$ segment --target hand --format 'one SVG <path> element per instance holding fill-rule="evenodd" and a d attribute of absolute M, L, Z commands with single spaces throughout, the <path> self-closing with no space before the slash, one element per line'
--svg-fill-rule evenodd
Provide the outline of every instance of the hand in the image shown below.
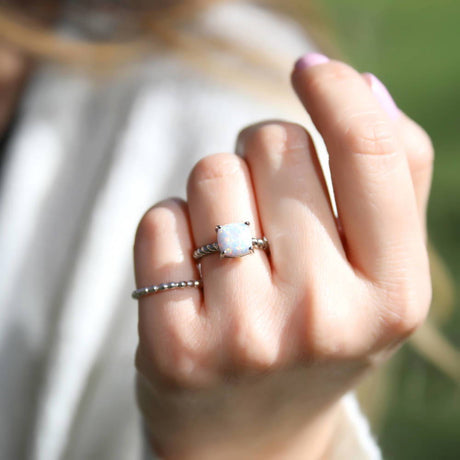
<path fill-rule="evenodd" d="M 191 255 L 194 248 L 216 240 L 215 225 L 250 220 L 254 236 L 267 236 L 271 252 L 256 249 L 254 254 L 237 259 L 221 259 L 215 254 L 202 258 L 203 291 L 194 287 L 143 297 L 139 304 L 138 399 L 149 428 L 153 447 L 166 458 L 228 459 L 317 458 L 324 456 L 333 435 L 340 397 L 374 366 L 389 356 L 425 319 L 430 303 L 431 293 L 427 253 L 425 245 L 425 211 L 430 182 L 432 158 L 431 142 L 423 130 L 396 108 L 376 77 L 360 74 L 345 64 L 310 55 L 298 64 L 292 75 L 293 86 L 323 137 L 330 155 L 330 166 L 339 216 L 335 219 L 310 137 L 302 127 L 284 122 L 267 122 L 249 127 L 239 134 L 237 154 L 219 154 L 203 158 L 194 168 L 189 177 L 186 202 L 176 199 L 163 200 L 147 212 L 139 225 L 135 246 L 135 266 L 138 286 L 200 277 Z"/>

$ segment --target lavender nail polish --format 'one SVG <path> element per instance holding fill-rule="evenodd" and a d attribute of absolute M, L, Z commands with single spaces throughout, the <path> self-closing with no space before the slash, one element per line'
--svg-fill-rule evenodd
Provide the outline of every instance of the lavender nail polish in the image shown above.
<path fill-rule="evenodd" d="M 370 73 L 365 73 L 364 76 L 370 85 L 372 91 L 385 111 L 387 112 L 391 119 L 396 120 L 400 115 L 400 111 L 388 90 L 382 82 L 374 75 Z"/>
<path fill-rule="evenodd" d="M 303 56 L 297 60 L 294 66 L 294 71 L 298 71 L 304 69 L 328 62 L 329 62 L 329 58 L 323 54 L 312 52 L 313 53 L 308 53 Z"/>

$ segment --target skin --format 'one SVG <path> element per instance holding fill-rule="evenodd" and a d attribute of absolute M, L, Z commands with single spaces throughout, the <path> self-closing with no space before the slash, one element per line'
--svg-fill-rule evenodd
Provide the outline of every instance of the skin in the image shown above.
<path fill-rule="evenodd" d="M 215 224 L 250 220 L 254 235 L 266 235 L 270 243 L 270 253 L 259 250 L 249 257 L 221 260 L 215 255 L 202 259 L 203 291 L 193 288 L 142 298 L 139 304 L 139 344 L 136 355 L 138 403 L 145 418 L 152 448 L 167 459 L 307 459 L 326 458 L 339 415 L 338 399 L 373 368 L 389 357 L 425 319 L 432 295 L 425 242 L 425 221 L 433 157 L 431 142 L 425 132 L 402 112 L 395 118 L 386 113 L 371 90 L 371 80 L 341 62 L 332 61 L 292 73 L 293 86 L 326 142 L 340 219 L 334 218 L 312 142 L 302 126 L 278 121 L 262 122 L 240 132 L 235 153 L 206 156 L 191 171 L 188 183 L 187 202 L 171 198 L 156 204 L 140 221 L 135 243 L 135 265 L 138 287 L 170 280 L 197 279 L 199 275 L 190 255 L 195 247 L 215 240 Z M 29 68 L 26 58 L 4 45 L 0 49 L 0 91 L 4 95 L 0 109 L 0 132 L 7 126 Z"/>
<path fill-rule="evenodd" d="M 156 204 L 144 216 L 139 225 L 134 248 L 137 285 L 143 286 L 174 280 L 198 279 L 199 275 L 191 255 L 194 248 L 215 240 L 214 225 L 250 220 L 254 235 L 266 235 L 270 244 L 270 253 L 257 249 L 253 255 L 237 259 L 220 259 L 216 254 L 202 259 L 203 290 L 193 288 L 166 292 L 142 298 L 139 303 L 139 344 L 136 355 L 138 401 L 146 421 L 153 449 L 168 459 L 326 459 L 338 418 L 338 400 L 369 371 L 390 356 L 425 319 L 432 296 L 425 237 L 425 213 L 430 185 L 433 151 L 428 135 L 402 112 L 393 117 L 386 112 L 371 89 L 369 78 L 342 62 L 332 61 L 292 72 L 293 87 L 323 137 L 330 155 L 330 164 L 339 217 L 334 217 L 310 137 L 301 126 L 279 121 L 267 121 L 242 130 L 237 141 L 237 154 L 217 154 L 200 159 L 189 175 L 186 202 L 174 197 Z"/>

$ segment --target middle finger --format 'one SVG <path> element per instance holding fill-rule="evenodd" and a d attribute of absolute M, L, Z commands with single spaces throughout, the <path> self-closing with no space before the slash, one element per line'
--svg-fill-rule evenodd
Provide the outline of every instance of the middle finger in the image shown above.
<path fill-rule="evenodd" d="M 215 242 L 216 238 L 215 226 L 249 221 L 252 237 L 263 237 L 248 169 L 245 161 L 233 154 L 216 154 L 204 158 L 197 163 L 190 175 L 187 187 L 187 197 L 189 205 L 191 223 L 196 247 Z M 204 256 L 200 259 L 202 271 L 205 305 L 210 312 L 225 310 L 236 316 L 244 309 L 250 308 L 264 298 L 264 294 L 268 294 L 271 288 L 271 270 L 267 255 L 264 250 L 256 249 L 254 253 L 241 257 L 221 259 L 217 253 Z"/>

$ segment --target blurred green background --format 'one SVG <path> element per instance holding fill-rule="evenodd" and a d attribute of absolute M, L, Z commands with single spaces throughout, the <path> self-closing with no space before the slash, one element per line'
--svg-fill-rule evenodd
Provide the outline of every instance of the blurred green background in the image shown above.
<path fill-rule="evenodd" d="M 460 102 L 460 0 L 322 0 L 326 15 L 336 32 L 341 53 L 360 70 L 375 73 L 387 86 L 400 107 L 426 129 L 431 136 L 436 150 L 435 166 L 428 221 L 430 239 L 452 274 L 454 287 L 460 283 L 460 118 L 458 112 Z M 384 397 L 376 389 L 375 398 L 384 398 L 381 402 L 384 415 L 375 428 L 385 459 L 460 459 L 460 385 L 424 359 L 409 345 L 405 345 L 385 370 L 389 375 L 387 388 Z M 455 298 L 454 307 L 438 328 L 460 350 L 460 300 Z"/>

